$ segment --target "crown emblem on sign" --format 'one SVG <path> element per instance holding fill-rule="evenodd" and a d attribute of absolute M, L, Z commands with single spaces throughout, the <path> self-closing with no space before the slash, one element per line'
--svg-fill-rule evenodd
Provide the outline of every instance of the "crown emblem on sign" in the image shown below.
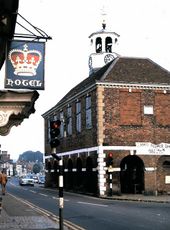
<path fill-rule="evenodd" d="M 12 64 L 15 70 L 14 73 L 15 75 L 34 76 L 36 75 L 36 71 L 42 59 L 41 51 L 40 53 L 38 50 L 28 50 L 28 45 L 26 44 L 24 45 L 23 46 L 23 50 L 19 49 L 14 49 L 10 51 L 8 57 Z"/>

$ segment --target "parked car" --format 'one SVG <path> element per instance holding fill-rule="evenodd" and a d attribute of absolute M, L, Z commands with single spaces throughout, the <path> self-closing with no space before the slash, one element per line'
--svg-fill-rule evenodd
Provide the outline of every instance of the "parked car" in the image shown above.
<path fill-rule="evenodd" d="M 27 185 L 34 186 L 34 180 L 32 176 L 31 175 L 27 175 L 25 176 L 21 176 L 19 179 L 19 185 L 24 186 L 22 185 Z"/>
<path fill-rule="evenodd" d="M 38 177 L 37 176 L 33 176 L 34 182 L 34 183 L 38 183 Z"/>
<path fill-rule="evenodd" d="M 45 182 L 45 176 L 42 175 L 38 177 L 38 183 L 40 184 L 44 184 Z"/>

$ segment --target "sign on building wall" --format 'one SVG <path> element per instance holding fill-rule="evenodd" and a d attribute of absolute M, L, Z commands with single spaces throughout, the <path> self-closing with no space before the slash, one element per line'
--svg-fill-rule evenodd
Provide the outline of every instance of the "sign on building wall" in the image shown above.
<path fill-rule="evenodd" d="M 147 142 L 136 142 L 136 148 L 137 146 L 136 153 L 136 154 L 149 155 L 170 155 L 170 144 L 168 143 L 161 143 L 157 145 Z"/>
<path fill-rule="evenodd" d="M 45 51 L 45 43 L 43 42 L 18 41 L 17 41 L 11 41 L 13 42 L 9 43 L 7 48 L 6 67 L 5 88 L 20 89 L 24 89 L 43 90 L 44 88 L 44 73 Z"/>
<path fill-rule="evenodd" d="M 165 176 L 165 184 L 170 184 L 170 176 Z"/>

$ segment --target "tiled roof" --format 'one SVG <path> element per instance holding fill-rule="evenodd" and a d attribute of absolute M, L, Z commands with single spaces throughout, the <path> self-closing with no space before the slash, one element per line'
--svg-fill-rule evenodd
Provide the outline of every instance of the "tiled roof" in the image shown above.
<path fill-rule="evenodd" d="M 102 79 L 107 82 L 121 83 L 136 84 L 157 84 L 170 85 L 170 73 L 166 70 L 164 69 L 160 66 L 149 59 L 139 58 L 130 58 L 120 57 L 112 63 L 110 70 L 108 74 L 101 78 L 102 81 Z"/>
<path fill-rule="evenodd" d="M 93 73 L 73 88 L 60 100 L 58 104 L 62 103 L 76 94 L 82 91 L 92 85 L 96 82 L 110 82 L 115 83 L 138 84 L 157 84 L 170 85 L 170 73 L 166 70 L 164 69 L 160 66 L 149 59 L 140 58 L 136 58 L 118 57 L 113 61 L 109 63 L 100 69 L 96 72 Z"/>
<path fill-rule="evenodd" d="M 145 58 L 139 58 L 121 57 L 117 57 L 117 58 L 100 69 L 92 74 L 70 90 L 56 105 L 42 115 L 43 116 L 54 109 L 55 107 L 60 105 L 73 97 L 77 94 L 82 92 L 97 83 L 102 83 L 129 84 L 135 84 L 140 86 L 144 85 L 148 85 L 152 86 L 153 85 L 170 86 L 170 72 L 152 61 L 152 60 Z"/>

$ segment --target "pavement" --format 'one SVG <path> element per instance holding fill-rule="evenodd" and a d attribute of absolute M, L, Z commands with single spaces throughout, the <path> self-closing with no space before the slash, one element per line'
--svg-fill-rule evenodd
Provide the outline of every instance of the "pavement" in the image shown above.
<path fill-rule="evenodd" d="M 59 218 L 54 215 L 53 214 L 39 208 L 26 201 L 20 199 L 8 193 L 7 192 L 5 196 L 0 196 L 0 226 L 0 230 L 21 230 L 19 229 L 26 230 L 58 230 L 60 229 L 59 224 Z M 68 222 L 63 224 L 63 230 L 70 230 L 83 229 L 75 226 L 71 223 Z"/>
<path fill-rule="evenodd" d="M 120 195 L 116 195 L 104 197 L 107 199 L 119 200 L 130 201 L 146 202 L 150 202 L 165 203 L 170 203 L 170 195 L 151 195 L 135 194 L 124 194 Z"/>
<path fill-rule="evenodd" d="M 0 230 L 5 230 L 3 229 L 10 230 L 44 230 L 42 229 L 51 230 L 59 230 L 59 219 L 51 213 L 44 210 L 40 209 L 32 204 L 18 198 L 8 193 L 4 196 L 2 196 L 2 202 L 0 197 Z M 170 195 L 166 195 L 150 196 L 140 194 L 132 195 L 129 194 L 125 195 L 116 196 L 118 195 L 107 197 L 103 197 L 103 198 L 116 200 L 148 202 L 157 202 L 170 203 Z M 70 222 L 64 222 L 63 230 L 84 230 L 79 226 L 75 225 Z"/>

